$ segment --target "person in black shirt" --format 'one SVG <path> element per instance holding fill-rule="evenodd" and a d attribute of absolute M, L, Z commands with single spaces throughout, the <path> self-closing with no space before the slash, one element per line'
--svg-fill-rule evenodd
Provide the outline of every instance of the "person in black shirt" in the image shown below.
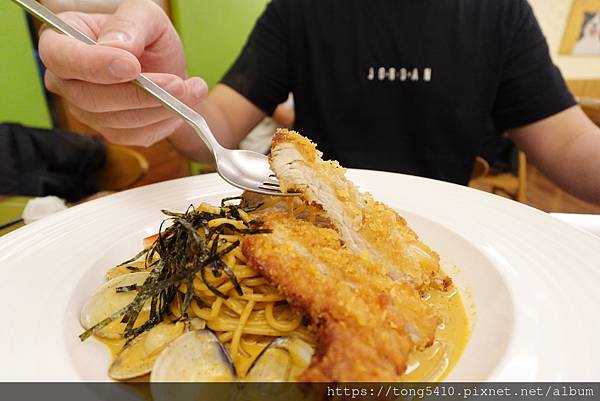
<path fill-rule="evenodd" d="M 48 69 L 46 83 L 48 89 L 67 98 L 76 117 L 116 143 L 148 145 L 166 137 L 183 153 L 194 160 L 206 160 L 210 154 L 192 130 L 138 89 L 125 84 L 143 70 L 159 84 L 203 114 L 224 146 L 234 147 L 291 92 L 295 98 L 296 117 L 294 128 L 318 143 L 327 158 L 336 159 L 344 166 L 401 172 L 464 184 L 468 183 L 473 164 L 485 138 L 506 133 L 544 173 L 573 194 L 600 203 L 600 130 L 584 115 L 569 92 L 557 67 L 552 63 L 546 42 L 527 0 L 273 0 L 260 17 L 238 59 L 207 97 L 205 84 L 200 78 L 186 78 L 182 47 L 174 29 L 162 11 L 148 0 L 126 0 L 113 16 L 71 13 L 62 16 L 99 40 L 100 46 L 87 46 L 48 30 L 40 36 L 40 53 Z"/>

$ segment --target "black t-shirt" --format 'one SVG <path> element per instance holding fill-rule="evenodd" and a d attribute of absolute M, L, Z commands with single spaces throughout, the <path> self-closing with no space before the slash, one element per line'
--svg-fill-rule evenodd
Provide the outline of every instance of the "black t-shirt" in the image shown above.
<path fill-rule="evenodd" d="M 469 179 L 474 160 L 485 138 L 550 116 L 576 104 L 551 60 L 546 42 L 527 0 L 273 0 L 259 19 L 238 59 L 222 80 L 268 114 L 292 92 L 294 96 L 296 115 L 295 128 L 316 142 L 326 158 L 338 160 L 343 166 L 400 172 L 465 184 Z"/>

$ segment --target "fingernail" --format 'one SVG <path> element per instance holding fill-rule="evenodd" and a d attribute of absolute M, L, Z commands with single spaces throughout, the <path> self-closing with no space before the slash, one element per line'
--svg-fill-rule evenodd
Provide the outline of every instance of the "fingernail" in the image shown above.
<path fill-rule="evenodd" d="M 116 31 L 112 32 L 108 32 L 104 34 L 99 38 L 98 43 L 99 44 L 103 44 L 119 42 L 123 43 L 128 42 L 131 40 L 131 36 L 127 33 L 119 31 Z"/>
<path fill-rule="evenodd" d="M 137 74 L 137 70 L 135 65 L 129 61 L 122 59 L 114 59 L 109 66 L 110 73 L 117 78 L 133 78 Z"/>
<path fill-rule="evenodd" d="M 204 82 L 199 79 L 193 79 L 192 82 L 192 92 L 193 96 L 199 99 L 203 96 L 206 90 L 206 88 Z"/>

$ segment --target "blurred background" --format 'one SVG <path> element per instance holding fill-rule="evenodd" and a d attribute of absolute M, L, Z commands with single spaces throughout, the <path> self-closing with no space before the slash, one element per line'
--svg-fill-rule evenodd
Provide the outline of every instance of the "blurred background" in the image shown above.
<path fill-rule="evenodd" d="M 16 123 L 35 128 L 57 128 L 88 136 L 95 136 L 94 131 L 75 120 L 65 109 L 60 99 L 46 92 L 42 84 L 43 66 L 37 57 L 36 48 L 38 24 L 30 19 L 16 6 L 9 1 L 1 1 L 0 6 L 0 74 L 0 123 Z M 189 74 L 204 78 L 210 86 L 216 84 L 238 54 L 257 18 L 269 0 L 156 0 L 170 16 L 181 37 L 185 47 Z M 550 46 L 553 57 L 585 111 L 596 123 L 600 124 L 600 52 L 587 51 L 583 43 L 584 24 L 596 15 L 600 16 L 600 0 L 530 0 Z M 502 144 L 501 156 L 477 158 L 471 186 L 520 201 L 549 212 L 571 212 L 600 213 L 600 207 L 585 203 L 562 192 L 552 184 L 508 144 Z M 107 148 L 106 165 L 100 175 L 99 191 L 114 191 L 180 177 L 211 171 L 211 166 L 191 163 L 176 152 L 166 140 L 147 148 L 131 148 L 113 147 Z M 46 0 L 42 2 L 55 11 L 78 10 L 93 12 L 112 12 L 121 0 Z M 277 126 L 291 126 L 293 122 L 293 101 L 286 104 L 286 114 L 266 123 L 258 137 L 272 131 Z M 21 197 L 0 197 L 0 209 L 22 209 Z"/>

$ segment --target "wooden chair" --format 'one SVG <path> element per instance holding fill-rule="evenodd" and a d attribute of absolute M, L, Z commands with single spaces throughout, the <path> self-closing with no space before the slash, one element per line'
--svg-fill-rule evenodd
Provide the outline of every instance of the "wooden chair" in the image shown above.
<path fill-rule="evenodd" d="M 107 150 L 106 163 L 99 176 L 99 189 L 102 191 L 119 191 L 133 187 L 143 179 L 147 173 L 149 168 L 149 164 L 145 157 L 135 150 L 126 147 L 110 144 L 106 144 Z"/>
<path fill-rule="evenodd" d="M 510 172 L 502 173 L 489 173 L 490 169 L 489 164 L 486 160 L 480 157 L 476 159 L 475 165 L 472 176 L 472 181 L 471 186 L 499 195 L 505 196 L 522 203 L 525 203 L 527 199 L 526 193 L 527 189 L 527 161 L 524 152 L 518 152 L 518 165 L 517 176 Z"/>
<path fill-rule="evenodd" d="M 516 175 L 509 173 L 492 174 L 488 173 L 482 176 L 480 173 L 486 169 L 480 166 L 481 162 L 477 160 L 474 168 L 472 186 L 484 190 L 497 194 L 506 196 L 523 203 L 527 201 L 527 177 L 528 173 L 526 155 L 519 151 L 518 158 L 518 170 Z M 600 80 L 570 80 L 567 83 L 571 91 L 577 99 L 582 109 L 591 120 L 600 126 Z M 557 190 L 561 197 L 562 191 Z M 537 170 L 533 169 L 535 175 Z"/>
<path fill-rule="evenodd" d="M 567 83 L 571 91 L 576 97 L 583 111 L 587 114 L 590 119 L 600 126 L 600 80 L 569 80 Z"/>
<path fill-rule="evenodd" d="M 474 167 L 471 176 L 471 180 L 474 180 L 485 177 L 489 174 L 490 168 L 490 166 L 487 160 L 482 157 L 478 156 L 476 158 Z"/>

